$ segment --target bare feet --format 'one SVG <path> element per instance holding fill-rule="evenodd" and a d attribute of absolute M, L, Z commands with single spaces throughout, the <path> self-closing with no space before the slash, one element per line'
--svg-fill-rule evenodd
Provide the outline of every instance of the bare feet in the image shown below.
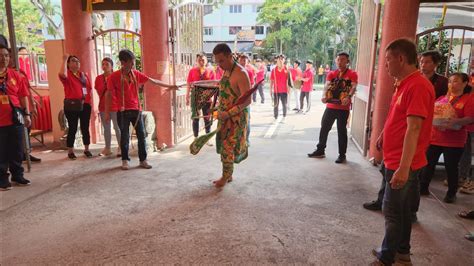
<path fill-rule="evenodd" d="M 219 180 L 212 181 L 214 182 L 212 183 L 216 186 L 214 187 L 220 188 L 225 186 L 227 182 L 232 182 L 232 177 L 228 178 L 221 177 Z"/>

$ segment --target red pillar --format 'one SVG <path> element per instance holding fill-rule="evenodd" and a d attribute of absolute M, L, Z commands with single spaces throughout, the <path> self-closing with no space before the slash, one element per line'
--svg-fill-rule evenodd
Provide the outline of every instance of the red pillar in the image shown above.
<path fill-rule="evenodd" d="M 380 134 L 383 128 L 389 108 L 393 92 L 394 79 L 387 73 L 385 66 L 385 49 L 389 43 L 398 38 L 404 38 L 415 39 L 419 9 L 420 4 L 420 0 L 398 0 L 396 1 L 385 1 L 384 11 L 383 15 L 381 45 L 379 52 L 379 58 L 376 85 L 375 101 L 374 105 L 370 146 L 370 157 L 374 157 L 380 161 L 382 158 L 382 154 L 376 150 L 376 141 Z"/>
<path fill-rule="evenodd" d="M 65 44 L 65 52 L 71 55 L 75 55 L 81 60 L 81 70 L 88 74 L 93 85 L 96 75 L 96 67 L 95 62 L 94 47 L 92 39 L 92 30 L 91 15 L 82 11 L 81 1 L 62 0 L 62 8 L 64 20 Z M 95 100 L 93 96 L 92 101 L 92 108 L 90 128 L 91 138 L 91 143 L 96 143 L 98 138 L 98 111 L 94 104 Z"/>
<path fill-rule="evenodd" d="M 167 1 L 146 0 L 140 0 L 140 10 L 142 42 L 142 60 L 144 73 L 151 77 L 161 80 L 165 82 L 170 82 L 170 77 L 167 68 L 169 64 L 168 29 L 168 5 Z M 170 147 L 173 145 L 173 135 L 171 105 L 171 93 L 160 87 L 147 85 L 145 89 L 146 109 L 153 112 L 155 118 L 156 126 L 157 144 L 159 147 L 164 143 Z"/>

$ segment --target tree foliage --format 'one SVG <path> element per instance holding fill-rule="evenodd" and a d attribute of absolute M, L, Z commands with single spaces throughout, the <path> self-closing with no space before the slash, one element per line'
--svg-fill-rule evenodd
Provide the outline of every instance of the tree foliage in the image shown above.
<path fill-rule="evenodd" d="M 27 1 L 23 0 L 12 0 L 12 10 L 14 23 L 17 46 L 27 46 L 30 51 L 41 52 L 44 50 L 39 47 L 45 39 L 42 33 L 43 25 L 41 21 L 41 15 L 37 9 Z M 8 26 L 4 0 L 0 0 L 0 23 L 0 33 L 8 37 Z"/>
<path fill-rule="evenodd" d="M 264 49 L 261 53 L 263 55 L 282 53 L 293 59 L 311 59 L 318 64 L 330 64 L 338 51 L 347 51 L 354 58 L 357 48 L 357 38 L 359 29 L 360 5 L 362 0 L 267 0 L 262 7 L 258 20 L 261 23 L 269 25 L 270 29 L 265 40 Z"/>

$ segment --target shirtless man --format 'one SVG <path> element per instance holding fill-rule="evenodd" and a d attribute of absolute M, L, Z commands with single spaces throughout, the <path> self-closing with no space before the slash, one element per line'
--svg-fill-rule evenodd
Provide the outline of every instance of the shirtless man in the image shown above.
<path fill-rule="evenodd" d="M 250 88 L 250 81 L 246 69 L 233 60 L 231 48 L 226 44 L 222 43 L 216 46 L 213 51 L 216 63 L 225 71 L 220 82 L 220 88 L 218 114 L 218 131 L 216 135 L 216 152 L 221 155 L 222 169 L 222 178 L 213 182 L 216 187 L 222 187 L 228 182 L 232 181 L 232 176 L 234 167 L 234 163 L 239 163 L 247 158 L 248 154 L 247 129 L 248 125 L 249 113 L 248 107 L 251 103 L 251 94 L 240 104 L 236 104 L 239 97 L 247 92 Z"/>

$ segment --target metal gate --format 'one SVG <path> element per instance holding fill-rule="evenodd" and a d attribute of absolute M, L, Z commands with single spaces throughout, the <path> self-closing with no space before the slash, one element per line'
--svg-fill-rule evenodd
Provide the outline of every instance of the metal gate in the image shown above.
<path fill-rule="evenodd" d="M 430 50 L 436 50 L 442 53 L 443 59 L 438 69 L 438 73 L 444 73 L 445 77 L 454 72 L 462 72 L 469 73 L 473 49 L 473 38 L 474 28 L 465 26 L 444 26 L 425 31 L 418 34 L 417 33 L 416 40 L 418 47 L 418 51 L 422 52 Z"/>
<path fill-rule="evenodd" d="M 170 56 L 173 81 L 177 84 L 186 82 L 188 72 L 194 66 L 196 54 L 203 52 L 203 5 L 199 3 L 185 3 L 177 6 L 169 10 L 170 28 Z M 174 138 L 175 142 L 179 142 L 191 136 L 192 132 L 192 124 L 190 107 L 186 105 L 185 96 L 187 92 L 183 89 L 173 93 L 172 107 L 174 134 Z"/>

